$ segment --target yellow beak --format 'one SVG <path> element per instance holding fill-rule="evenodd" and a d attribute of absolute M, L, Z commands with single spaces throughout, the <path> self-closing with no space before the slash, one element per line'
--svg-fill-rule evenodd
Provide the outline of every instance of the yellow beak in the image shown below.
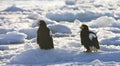
<path fill-rule="evenodd" d="M 39 27 L 40 23 L 40 22 L 38 22 L 37 24 Z"/>
<path fill-rule="evenodd" d="M 84 27 L 85 26 L 80 26 L 80 29 L 83 29 Z"/>

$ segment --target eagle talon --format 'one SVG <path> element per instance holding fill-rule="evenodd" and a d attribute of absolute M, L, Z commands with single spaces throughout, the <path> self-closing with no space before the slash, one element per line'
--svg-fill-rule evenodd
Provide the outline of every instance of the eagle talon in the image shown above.
<path fill-rule="evenodd" d="M 86 50 L 85 52 L 89 53 L 93 52 L 91 50 Z"/>

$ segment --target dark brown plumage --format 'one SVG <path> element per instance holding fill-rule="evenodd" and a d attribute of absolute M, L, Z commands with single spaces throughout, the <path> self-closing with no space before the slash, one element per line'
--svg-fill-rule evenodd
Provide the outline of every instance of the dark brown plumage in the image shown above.
<path fill-rule="evenodd" d="M 92 52 L 92 50 L 97 51 L 99 48 L 100 50 L 98 39 L 97 41 L 97 37 L 95 33 L 91 31 L 89 31 L 89 29 L 87 25 L 83 24 L 80 28 L 81 28 L 80 39 L 81 37 L 81 44 L 87 49 L 86 52 Z M 93 48 L 94 47 L 94 49 L 90 49 Z"/>
<path fill-rule="evenodd" d="M 42 20 L 39 22 L 38 23 L 39 27 L 37 33 L 37 44 L 41 47 L 39 48 L 44 49 L 47 50 L 45 49 L 50 49 L 54 48 L 52 36 L 50 36 L 50 31 L 48 27 L 47 27 L 45 22 Z"/>

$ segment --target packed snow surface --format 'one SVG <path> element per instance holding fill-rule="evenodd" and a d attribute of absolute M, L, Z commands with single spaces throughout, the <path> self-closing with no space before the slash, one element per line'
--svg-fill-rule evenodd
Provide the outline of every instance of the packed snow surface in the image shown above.
<path fill-rule="evenodd" d="M 27 1 L 21 0 L 6 0 L 4 1 L 0 1 L 0 66 L 35 66 L 39 65 L 44 66 L 87 66 L 119 66 L 120 64 L 120 57 L 119 59 L 120 53 L 120 0 L 68 0 L 25 0 Z M 81 44 L 80 33 L 80 27 L 83 23 L 84 24 L 88 25 L 90 30 L 96 33 L 100 45 L 100 49 L 98 52 L 92 53 L 88 53 L 82 52 L 86 50 L 84 48 Z M 41 50 L 37 44 L 36 42 L 36 38 L 38 26 L 37 23 L 40 20 L 44 20 L 47 24 L 47 26 L 52 32 L 53 39 L 55 48 L 50 50 Z"/>

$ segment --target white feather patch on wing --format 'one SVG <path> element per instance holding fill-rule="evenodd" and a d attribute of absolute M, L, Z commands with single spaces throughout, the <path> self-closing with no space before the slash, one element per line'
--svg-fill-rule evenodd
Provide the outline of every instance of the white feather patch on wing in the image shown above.
<path fill-rule="evenodd" d="M 89 35 L 89 39 L 92 40 L 92 39 L 97 37 L 95 34 L 91 33 Z"/>
<path fill-rule="evenodd" d="M 52 36 L 52 31 L 50 31 L 50 36 Z"/>

